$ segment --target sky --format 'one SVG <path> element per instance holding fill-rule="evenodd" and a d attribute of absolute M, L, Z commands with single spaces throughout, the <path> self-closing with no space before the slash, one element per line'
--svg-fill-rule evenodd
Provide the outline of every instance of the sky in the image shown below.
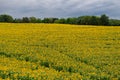
<path fill-rule="evenodd" d="M 14 17 L 15 18 L 28 17 L 32 16 L 41 18 L 48 17 L 56 17 L 60 18 L 71 17 L 77 17 L 87 15 L 91 15 L 100 16 L 101 14 L 105 14 L 109 16 L 111 18 L 120 19 L 120 0 L 0 0 L 0 14 L 8 14 Z"/>

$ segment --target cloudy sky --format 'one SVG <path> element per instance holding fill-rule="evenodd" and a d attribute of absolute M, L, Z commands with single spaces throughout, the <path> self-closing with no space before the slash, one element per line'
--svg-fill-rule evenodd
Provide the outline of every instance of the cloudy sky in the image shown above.
<path fill-rule="evenodd" d="M 13 17 L 20 18 L 26 16 L 28 17 L 33 16 L 42 18 L 45 17 L 60 17 L 58 18 L 65 17 L 77 17 L 83 15 L 97 15 L 106 14 L 112 18 L 115 18 L 120 19 L 120 0 L 0 0 L 0 14 L 9 14 L 13 16 Z"/>

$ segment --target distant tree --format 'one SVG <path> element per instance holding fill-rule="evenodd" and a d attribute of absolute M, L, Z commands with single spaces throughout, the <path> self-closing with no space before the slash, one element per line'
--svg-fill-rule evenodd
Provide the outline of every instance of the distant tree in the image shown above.
<path fill-rule="evenodd" d="M 109 21 L 109 25 L 114 26 L 120 26 L 120 20 L 114 19 L 110 19 Z"/>
<path fill-rule="evenodd" d="M 13 20 L 12 16 L 6 14 L 2 14 L 1 16 L 0 14 L 0 22 L 13 22 Z"/>
<path fill-rule="evenodd" d="M 30 21 L 28 17 L 23 17 L 22 20 L 23 23 L 29 23 Z"/>
<path fill-rule="evenodd" d="M 13 17 L 9 15 L 5 14 L 1 14 L 3 15 L 0 15 L 0 22 L 6 22 L 21 23 L 56 23 L 67 24 L 71 24 L 86 25 L 105 25 L 116 26 L 120 26 L 120 20 L 116 19 L 109 19 L 109 17 L 104 14 L 99 17 L 95 16 L 84 16 L 76 17 L 62 18 L 51 18 L 53 17 L 49 18 L 46 18 L 42 19 L 34 17 L 31 17 L 27 18 L 29 17 L 24 17 L 21 19 L 22 18 L 17 18 L 13 19 Z"/>
<path fill-rule="evenodd" d="M 49 23 L 49 18 L 45 18 L 41 21 L 44 23 Z"/>
<path fill-rule="evenodd" d="M 83 16 L 79 17 L 82 25 L 90 25 L 91 23 L 91 16 Z"/>
<path fill-rule="evenodd" d="M 66 20 L 63 18 L 55 20 L 55 23 L 59 23 L 64 24 L 66 23 Z"/>
<path fill-rule="evenodd" d="M 109 17 L 104 14 L 102 15 L 101 15 L 100 19 L 101 25 L 109 25 Z"/>
<path fill-rule="evenodd" d="M 78 17 L 76 21 L 76 22 L 79 26 L 81 23 L 81 17 Z"/>
<path fill-rule="evenodd" d="M 52 18 L 52 21 L 54 24 L 57 19 L 58 21 L 58 18 Z"/>
<path fill-rule="evenodd" d="M 30 17 L 29 19 L 30 23 L 36 23 L 37 21 L 36 17 Z"/>
<path fill-rule="evenodd" d="M 16 18 L 12 21 L 15 23 L 22 23 L 22 19 L 18 18 Z"/>
<path fill-rule="evenodd" d="M 99 18 L 98 18 L 95 16 L 91 16 L 90 23 L 92 25 L 99 25 Z"/>
<path fill-rule="evenodd" d="M 57 18 L 44 18 L 43 21 L 45 23 L 53 23 L 57 20 L 59 19 Z"/>
<path fill-rule="evenodd" d="M 57 20 L 55 20 L 54 23 L 59 23 L 59 19 Z"/>
<path fill-rule="evenodd" d="M 42 20 L 39 18 L 37 18 L 36 21 L 36 23 L 42 23 Z"/>
<path fill-rule="evenodd" d="M 66 23 L 69 24 L 77 24 L 77 18 L 73 17 L 74 18 L 67 18 Z"/>

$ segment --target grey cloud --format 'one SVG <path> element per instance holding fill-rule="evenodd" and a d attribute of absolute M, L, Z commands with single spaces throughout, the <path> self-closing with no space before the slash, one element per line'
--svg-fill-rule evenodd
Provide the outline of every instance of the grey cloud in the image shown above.
<path fill-rule="evenodd" d="M 31 16 L 40 17 L 74 17 L 84 15 L 100 15 L 105 13 L 106 14 L 113 18 L 119 18 L 120 20 L 120 14 L 119 16 L 120 12 L 119 10 L 120 8 L 120 4 L 119 6 L 120 1 L 118 0 L 111 1 L 109 0 L 0 0 L 0 14 L 4 14 L 3 13 L 9 14 L 15 17 Z"/>

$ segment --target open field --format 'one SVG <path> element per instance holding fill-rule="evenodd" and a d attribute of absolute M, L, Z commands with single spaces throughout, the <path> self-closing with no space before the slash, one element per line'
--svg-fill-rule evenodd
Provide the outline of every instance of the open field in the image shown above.
<path fill-rule="evenodd" d="M 120 27 L 116 27 L 92 26 L 83 26 L 73 25 L 51 24 L 16 24 L 4 23 L 0 23 L 0 77 L 1 79 L 10 80 L 120 80 Z"/>

